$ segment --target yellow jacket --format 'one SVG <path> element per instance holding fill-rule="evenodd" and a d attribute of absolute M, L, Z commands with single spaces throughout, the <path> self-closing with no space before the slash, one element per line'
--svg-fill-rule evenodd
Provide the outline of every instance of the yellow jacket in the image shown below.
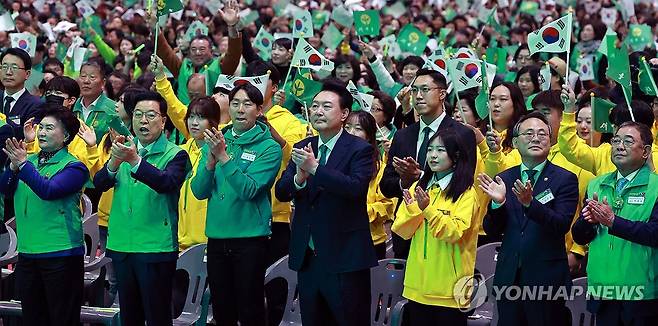
<path fill-rule="evenodd" d="M 406 267 L 403 296 L 408 299 L 427 305 L 451 307 L 455 308 L 468 306 L 470 302 L 464 299 L 457 300 L 453 292 L 457 281 L 466 277 L 473 277 L 474 270 L 478 232 L 477 226 L 473 223 L 479 209 L 476 190 L 472 186 L 454 202 L 450 198 L 446 198 L 445 193 L 437 185 L 429 190 L 430 203 L 422 212 L 415 201 L 410 205 L 403 203 L 399 208 L 391 230 L 405 239 L 412 239 L 411 246 Z M 416 184 L 410 188 L 413 197 Z"/>
<path fill-rule="evenodd" d="M 99 158 L 97 148 L 98 144 L 95 146 L 89 147 L 84 140 L 77 135 L 75 135 L 73 139 L 67 148 L 70 154 L 83 163 L 91 172 L 93 167 L 97 162 Z M 40 148 L 36 140 L 26 144 L 27 153 L 30 154 L 39 152 Z M 90 176 L 92 179 L 94 174 L 90 173 Z M 38 132 L 38 126 L 34 130 Z"/>
<path fill-rule="evenodd" d="M 107 227 L 108 225 L 110 210 L 112 205 L 113 193 L 114 188 L 110 188 L 101 195 L 98 206 L 98 222 L 99 226 Z M 106 151 L 103 149 L 103 145 L 107 137 L 110 137 L 110 133 L 106 133 L 102 138 L 100 142 L 97 143 L 96 148 L 98 157 L 99 157 L 96 163 L 90 170 L 90 174 L 92 176 L 105 166 L 106 162 L 110 159 L 111 155 L 110 150 Z"/>
<path fill-rule="evenodd" d="M 174 92 L 170 82 L 166 78 L 160 79 L 156 79 L 156 91 L 164 98 L 167 103 L 167 115 L 176 129 L 180 131 L 184 135 L 185 139 L 190 139 L 190 135 L 185 122 L 185 116 L 187 112 L 187 106 L 180 101 Z"/>
<path fill-rule="evenodd" d="M 564 112 L 558 136 L 558 144 L 563 155 L 571 162 L 594 174 L 596 176 L 615 171 L 617 170 L 611 160 L 611 145 L 608 143 L 603 143 L 598 147 L 592 147 L 578 137 L 576 131 L 575 113 L 568 113 Z M 657 140 L 654 132 L 654 143 L 652 146 L 652 159 L 654 163 L 658 162 L 658 149 Z"/>
<path fill-rule="evenodd" d="M 178 240 L 181 251 L 194 245 L 202 243 L 207 243 L 207 238 L 205 234 L 206 217 L 207 209 L 207 200 L 198 200 L 193 194 L 190 187 L 191 181 L 196 174 L 198 170 L 201 154 L 201 150 L 194 139 L 190 138 L 185 144 L 179 146 L 187 152 L 192 163 L 192 169 L 181 188 L 178 209 L 179 216 L 178 229 Z"/>
<path fill-rule="evenodd" d="M 578 178 L 579 196 L 578 205 L 572 223 L 575 222 L 579 215 L 581 210 L 588 184 L 595 176 L 590 172 L 568 161 L 561 151 L 558 143 L 550 147 L 548 159 L 550 162 L 575 174 Z M 484 159 L 486 174 L 492 177 L 510 168 L 521 164 L 521 158 L 517 149 L 515 149 L 506 155 L 499 152 L 495 153 L 491 153 Z M 566 247 L 568 251 L 584 256 L 587 251 L 586 246 L 581 246 L 573 242 L 571 232 L 568 232 L 565 238 Z M 579 142 L 583 142 L 581 139 Z"/>
<path fill-rule="evenodd" d="M 371 235 L 374 243 L 376 245 L 386 242 L 387 235 L 384 227 L 384 223 L 389 220 L 392 220 L 397 202 L 397 198 L 390 199 L 385 197 L 381 192 L 379 188 L 379 183 L 383 175 L 385 165 L 385 161 L 380 162 L 379 170 L 376 176 L 370 180 L 367 196 L 367 211 L 369 218 Z"/>
<path fill-rule="evenodd" d="M 286 145 L 282 148 L 283 154 L 281 165 L 276 178 L 275 184 L 279 180 L 291 157 L 292 149 L 295 144 L 305 138 L 306 130 L 300 121 L 291 113 L 286 109 L 278 105 L 274 105 L 264 114 L 271 127 L 286 141 Z M 290 223 L 291 207 L 290 202 L 281 202 L 277 200 L 274 194 L 274 185 L 271 190 L 272 210 L 272 214 L 273 222 Z"/>

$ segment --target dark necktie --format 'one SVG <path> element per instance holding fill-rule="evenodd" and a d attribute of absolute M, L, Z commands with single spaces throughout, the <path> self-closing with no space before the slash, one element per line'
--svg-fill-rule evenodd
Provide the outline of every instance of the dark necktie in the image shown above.
<path fill-rule="evenodd" d="M 324 166 L 326 164 L 327 158 L 327 153 L 328 147 L 324 144 L 319 147 L 319 156 L 320 156 L 319 160 L 319 164 L 320 166 Z"/>
<path fill-rule="evenodd" d="M 627 179 L 623 177 L 619 179 L 616 184 L 616 188 L 615 190 L 617 195 L 619 195 L 621 193 L 628 182 L 628 179 Z"/>
<path fill-rule="evenodd" d="M 420 166 L 423 170 L 426 164 L 426 158 L 429 140 L 429 136 L 431 129 L 430 127 L 425 127 L 423 130 L 423 139 L 417 155 L 417 162 Z"/>
<path fill-rule="evenodd" d="M 531 182 L 532 185 L 534 185 L 535 181 L 535 176 L 538 171 L 534 170 L 527 170 L 525 171 L 528 179 L 527 180 Z"/>
<path fill-rule="evenodd" d="M 4 105 L 3 109 L 3 113 L 6 115 L 8 115 L 10 111 L 11 106 L 10 106 L 11 104 L 14 100 L 14 98 L 9 96 L 6 96 Z"/>

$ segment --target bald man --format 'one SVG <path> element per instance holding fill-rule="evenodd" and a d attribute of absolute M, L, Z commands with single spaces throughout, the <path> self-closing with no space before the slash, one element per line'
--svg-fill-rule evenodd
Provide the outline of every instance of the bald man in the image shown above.
<path fill-rule="evenodd" d="M 207 95 L 206 90 L 206 75 L 201 73 L 194 73 L 189 77 L 187 84 L 188 96 L 191 101 L 197 98 Z"/>

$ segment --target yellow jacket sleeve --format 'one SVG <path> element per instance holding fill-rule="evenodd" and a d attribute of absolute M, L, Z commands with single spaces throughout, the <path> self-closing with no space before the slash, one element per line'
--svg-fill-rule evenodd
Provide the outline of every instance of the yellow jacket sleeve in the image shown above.
<path fill-rule="evenodd" d="M 370 183 L 369 186 L 367 198 L 367 210 L 369 218 L 369 222 L 372 223 L 378 220 L 386 221 L 392 217 L 395 209 L 396 198 L 391 199 L 384 196 L 379 189 L 379 184 L 382 177 L 385 165 L 385 162 L 380 162 L 380 167 L 378 173 Z"/>
<path fill-rule="evenodd" d="M 501 150 L 494 153 L 489 152 L 489 153 L 484 159 L 485 172 L 488 176 L 493 177 L 501 172 L 506 170 L 521 163 L 521 158 L 518 150 L 514 149 L 512 151 L 506 154 Z"/>
<path fill-rule="evenodd" d="M 596 175 L 601 171 L 598 171 L 601 164 L 601 154 L 599 150 L 602 147 L 592 147 L 581 141 L 576 132 L 575 113 L 565 113 L 563 115 L 558 134 L 558 143 L 560 151 L 570 162 Z M 604 159 L 610 160 L 610 156 Z"/>
<path fill-rule="evenodd" d="M 168 106 L 167 109 L 167 115 L 176 129 L 177 129 L 183 134 L 186 139 L 191 138 L 185 122 L 185 116 L 187 112 L 187 107 L 179 100 L 174 92 L 170 82 L 166 78 L 160 79 L 156 79 L 156 89 L 163 97 L 166 101 Z"/>
<path fill-rule="evenodd" d="M 476 217 L 478 210 L 478 205 L 476 193 L 474 189 L 470 188 L 460 196 L 451 211 L 442 210 L 440 203 L 441 199 L 451 200 L 442 196 L 437 205 L 428 205 L 423 212 L 424 215 L 428 221 L 430 230 L 435 237 L 440 239 L 449 243 L 454 243 L 460 240 L 464 234 L 471 226 L 472 221 Z M 440 188 L 434 188 L 431 192 L 437 191 L 434 196 L 440 196 Z M 430 200 L 433 197 L 430 193 Z"/>
<path fill-rule="evenodd" d="M 482 158 L 486 157 L 489 153 L 489 149 L 485 139 L 481 141 L 481 142 L 477 144 L 478 150 L 479 153 Z"/>
<path fill-rule="evenodd" d="M 423 215 L 416 201 L 415 201 L 410 204 L 402 203 L 397 212 L 396 217 L 391 228 L 391 230 L 404 239 L 407 240 L 411 239 L 422 223 L 424 219 Z M 413 198 L 415 189 L 417 182 L 410 187 L 411 197 Z"/>

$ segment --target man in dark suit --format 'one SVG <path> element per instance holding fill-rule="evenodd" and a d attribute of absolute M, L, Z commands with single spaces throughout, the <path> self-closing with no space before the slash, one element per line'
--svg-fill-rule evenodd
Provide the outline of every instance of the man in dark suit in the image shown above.
<path fill-rule="evenodd" d="M 373 148 L 366 142 L 343 131 L 343 122 L 347 119 L 353 100 L 343 84 L 327 80 L 314 99 L 310 111 L 310 121 L 319 134 L 295 144 L 290 162 L 275 188 L 275 195 L 282 202 L 295 201 L 295 214 L 291 224 L 291 239 L 289 249 L 289 267 L 298 272 L 300 303 L 303 325 L 370 325 L 370 273 L 369 268 L 377 264 L 373 243 L 370 236 L 366 202 L 369 182 L 372 176 Z"/>
<path fill-rule="evenodd" d="M 475 136 L 472 130 L 449 117 L 444 110 L 444 101 L 447 95 L 447 82 L 441 73 L 430 70 L 422 69 L 417 72 L 417 77 L 411 87 L 412 100 L 415 104 L 415 109 L 420 117 L 419 121 L 397 132 L 393 140 L 389 151 L 388 160 L 380 185 L 381 192 L 388 198 L 400 198 L 398 204 L 402 202 L 402 189 L 407 189 L 416 181 L 420 179 L 422 171 L 425 165 L 428 144 L 431 137 L 440 129 L 452 128 L 463 136 L 469 148 L 475 153 L 476 147 Z M 393 245 L 396 258 L 406 259 L 409 251 L 410 241 L 393 234 Z"/>
<path fill-rule="evenodd" d="M 1 64 L 0 67 L 0 78 L 5 90 L 0 92 L 0 96 L 2 100 L 2 112 L 7 118 L 8 123 L 22 126 L 28 119 L 34 116 L 37 107 L 42 101 L 36 96 L 31 95 L 25 88 L 25 83 L 31 74 L 32 62 L 28 53 L 23 50 L 16 48 L 10 48 L 4 51 L 0 57 Z"/>
<path fill-rule="evenodd" d="M 540 112 L 534 112 L 523 117 L 515 127 L 513 144 L 519 151 L 522 163 L 501 173 L 493 180 L 484 174 L 479 175 L 480 186 L 492 199 L 489 215 L 484 219 L 484 229 L 487 234 L 503 235 L 502 245 L 498 258 L 493 284 L 497 287 L 507 286 L 534 287 L 529 289 L 541 294 L 542 298 L 507 298 L 504 291 L 497 303 L 500 325 L 569 325 L 568 312 L 564 306 L 565 296 L 557 297 L 559 286 L 569 291 L 571 283 L 565 245 L 565 235 L 569 230 L 578 200 L 578 181 L 576 175 L 569 171 L 553 164 L 547 160 L 550 148 L 550 137 L 551 131 L 547 120 Z"/>

